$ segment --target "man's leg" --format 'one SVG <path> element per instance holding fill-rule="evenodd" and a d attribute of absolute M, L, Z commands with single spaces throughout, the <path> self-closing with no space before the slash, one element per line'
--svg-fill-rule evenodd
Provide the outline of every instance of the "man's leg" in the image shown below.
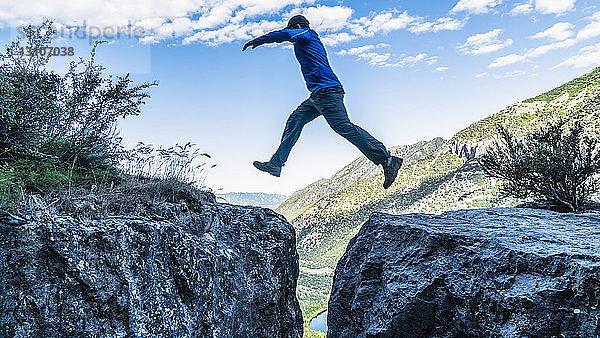
<path fill-rule="evenodd" d="M 360 127 L 352 123 L 349 119 L 343 100 L 343 91 L 331 91 L 324 95 L 318 95 L 313 98 L 313 102 L 333 130 L 358 148 L 369 160 L 378 165 L 384 165 L 390 156 L 389 152 L 383 144 L 372 136 L 366 131 Z"/>
<path fill-rule="evenodd" d="M 320 115 L 320 114 L 313 104 L 307 99 L 299 105 L 289 117 L 286 124 L 281 140 L 281 142 L 277 150 L 269 162 L 280 167 L 287 161 L 292 148 L 298 140 L 302 130 L 305 125 L 313 120 Z"/>

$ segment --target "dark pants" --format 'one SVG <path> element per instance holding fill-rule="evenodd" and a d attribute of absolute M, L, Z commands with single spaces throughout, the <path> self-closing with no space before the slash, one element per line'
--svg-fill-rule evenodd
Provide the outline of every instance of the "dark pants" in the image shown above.
<path fill-rule="evenodd" d="M 343 100 L 344 96 L 344 89 L 340 86 L 322 89 L 312 94 L 308 99 L 301 103 L 289 117 L 285 127 L 280 146 L 270 160 L 273 164 L 281 166 L 286 162 L 292 148 L 299 138 L 302 130 L 305 125 L 321 115 L 323 115 L 330 127 L 337 133 L 354 145 L 370 160 L 376 164 L 383 164 L 390 155 L 385 146 L 367 132 L 358 126 L 354 125 L 349 119 Z"/>

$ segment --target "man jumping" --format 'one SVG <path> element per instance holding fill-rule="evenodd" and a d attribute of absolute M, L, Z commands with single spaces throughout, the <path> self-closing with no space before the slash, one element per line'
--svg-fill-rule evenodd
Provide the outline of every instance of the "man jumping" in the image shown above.
<path fill-rule="evenodd" d="M 293 43 L 296 57 L 299 63 L 310 94 L 309 98 L 302 102 L 288 118 L 281 141 L 280 145 L 275 153 L 268 162 L 254 161 L 254 165 L 257 169 L 279 178 L 283 166 L 287 160 L 291 150 L 299 138 L 303 127 L 322 114 L 333 130 L 354 145 L 370 160 L 377 165 L 383 165 L 385 179 L 383 185 L 385 189 L 389 188 L 395 180 L 403 162 L 401 158 L 391 155 L 383 144 L 361 128 L 350 121 L 343 101 L 344 91 L 341 83 L 329 65 L 325 48 L 321 42 L 317 33 L 309 27 L 309 22 L 303 15 L 296 15 L 290 19 L 286 28 L 282 30 L 272 32 L 247 42 L 243 48 L 243 52 L 249 47 L 255 48 L 263 44 L 288 41 Z"/>

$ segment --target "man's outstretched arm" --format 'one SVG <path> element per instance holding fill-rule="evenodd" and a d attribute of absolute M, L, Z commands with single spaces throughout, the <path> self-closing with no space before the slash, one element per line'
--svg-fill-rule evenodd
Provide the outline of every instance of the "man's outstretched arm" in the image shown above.
<path fill-rule="evenodd" d="M 253 49 L 261 45 L 269 43 L 280 43 L 286 41 L 290 41 L 290 37 L 289 30 L 283 29 L 284 30 L 274 31 L 267 34 L 254 39 L 248 42 L 244 46 L 243 51 L 247 49 L 250 45 Z"/>
<path fill-rule="evenodd" d="M 250 47 L 255 48 L 261 45 L 269 43 L 279 43 L 287 41 L 290 42 L 299 42 L 310 39 L 309 38 L 307 33 L 308 29 L 297 30 L 283 29 L 284 30 L 275 31 L 254 39 L 246 43 L 243 48 L 243 51 Z"/>

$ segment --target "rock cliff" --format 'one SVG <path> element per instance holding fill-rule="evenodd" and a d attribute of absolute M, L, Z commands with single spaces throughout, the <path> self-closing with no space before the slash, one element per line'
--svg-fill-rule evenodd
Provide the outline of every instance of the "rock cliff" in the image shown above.
<path fill-rule="evenodd" d="M 482 209 L 450 212 L 439 215 L 414 214 L 394 216 L 378 213 L 372 215 L 349 244 L 346 252 L 337 265 L 328 311 L 329 337 L 598 337 L 600 333 L 600 213 L 560 214 L 549 211 L 526 209 Z"/>
<path fill-rule="evenodd" d="M 25 223 L 17 226 L 0 222 L 0 336 L 93 337 L 302 337 L 303 322 L 295 291 L 299 271 L 294 229 L 283 217 L 267 209 L 210 203 L 192 208 L 182 203 L 167 203 L 162 206 L 163 216 L 158 219 L 118 216 L 89 220 L 48 212 L 42 208 L 25 216 Z"/>

